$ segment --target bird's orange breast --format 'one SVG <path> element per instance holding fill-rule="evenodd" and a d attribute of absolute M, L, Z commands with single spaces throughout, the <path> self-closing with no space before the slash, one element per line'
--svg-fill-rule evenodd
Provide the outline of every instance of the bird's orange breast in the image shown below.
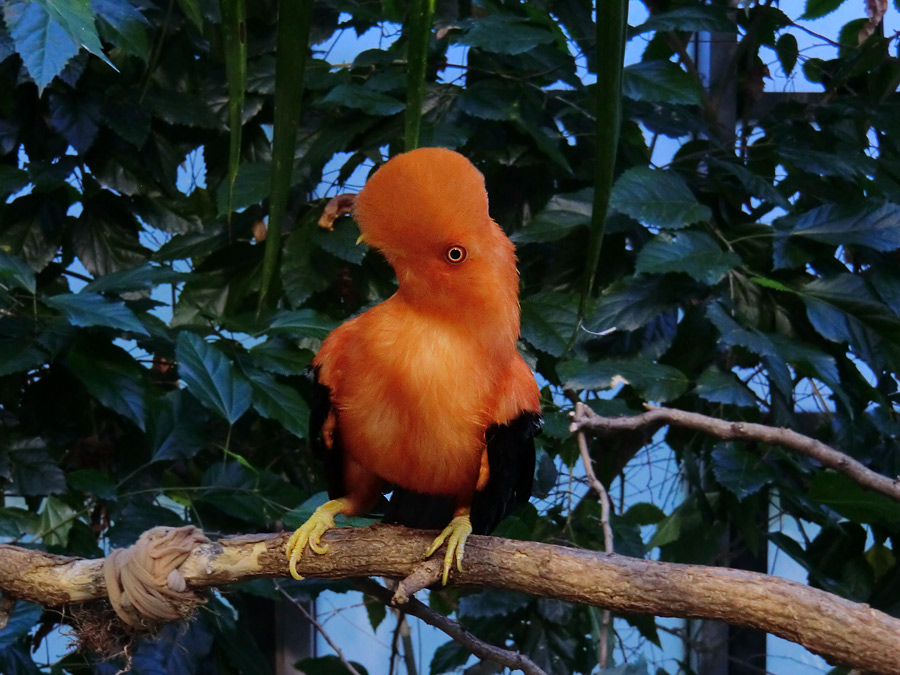
<path fill-rule="evenodd" d="M 467 496 L 474 492 L 485 444 L 484 431 L 490 424 L 508 421 L 499 417 L 517 406 L 509 401 L 511 382 L 503 382 L 515 360 L 522 361 L 512 345 L 506 360 L 487 353 L 460 326 L 423 317 L 393 298 L 340 327 L 329 336 L 316 358 L 320 380 L 329 387 L 344 448 L 359 464 L 388 482 L 422 493 Z M 530 382 L 524 384 L 536 393 L 536 387 L 527 366 L 521 364 Z"/>

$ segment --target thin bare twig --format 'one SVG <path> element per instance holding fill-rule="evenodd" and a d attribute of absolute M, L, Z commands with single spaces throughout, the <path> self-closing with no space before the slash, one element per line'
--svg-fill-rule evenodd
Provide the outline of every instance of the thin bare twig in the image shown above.
<path fill-rule="evenodd" d="M 351 675 L 361 675 L 346 658 L 341 650 L 324 629 L 324 628 L 308 610 L 297 600 L 286 591 L 277 580 L 274 583 L 275 588 L 290 602 L 301 611 L 304 616 L 317 630 L 335 652 L 342 664 Z"/>
<path fill-rule="evenodd" d="M 882 493 L 900 502 L 900 477 L 890 478 L 873 471 L 855 459 L 817 440 L 789 429 L 748 422 L 733 422 L 681 410 L 653 406 L 646 404 L 647 412 L 639 415 L 610 418 L 598 415 L 585 406 L 576 410 L 570 430 L 574 433 L 583 430 L 598 432 L 603 431 L 634 430 L 652 424 L 669 424 L 701 431 L 725 440 L 740 439 L 778 445 L 806 455 L 845 475 L 864 487 Z"/>
<path fill-rule="evenodd" d="M 607 553 L 614 553 L 613 535 L 609 519 L 610 513 L 610 501 L 608 493 L 605 487 L 595 474 L 584 431 L 579 429 L 576 434 L 578 446 L 589 484 L 598 495 L 601 507 L 601 518 L 600 522 L 604 537 L 604 547 Z M 611 620 L 611 614 L 609 609 L 603 609 L 602 620 L 598 638 L 599 646 L 599 665 L 602 670 L 607 667 L 608 659 L 608 637 Z M 579 401 L 576 405 L 573 417 L 584 417 L 585 404 Z"/>
<path fill-rule="evenodd" d="M 512 670 L 520 670 L 528 675 L 547 675 L 544 671 L 527 657 L 519 653 L 491 645 L 478 638 L 458 623 L 432 609 L 415 598 L 411 598 L 403 605 L 403 611 L 437 628 L 459 643 L 477 657 L 498 663 Z M 359 579 L 356 583 L 357 588 L 387 604 L 391 604 L 393 595 L 390 590 L 370 579 Z"/>

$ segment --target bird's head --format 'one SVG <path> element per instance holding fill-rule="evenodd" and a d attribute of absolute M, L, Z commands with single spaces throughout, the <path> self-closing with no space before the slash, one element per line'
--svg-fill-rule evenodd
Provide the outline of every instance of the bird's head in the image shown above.
<path fill-rule="evenodd" d="M 365 242 L 383 253 L 396 272 L 402 297 L 418 307 L 449 315 L 465 312 L 471 316 L 500 311 L 513 312 L 518 323 L 518 277 L 513 244 L 489 215 L 487 195 L 483 176 L 470 161 L 457 152 L 441 148 L 422 148 L 395 156 L 373 174 L 357 197 L 355 215 Z"/>

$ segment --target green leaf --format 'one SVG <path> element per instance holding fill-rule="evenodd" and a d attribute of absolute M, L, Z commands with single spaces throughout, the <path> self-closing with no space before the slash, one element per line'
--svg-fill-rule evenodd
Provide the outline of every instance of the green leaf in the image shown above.
<path fill-rule="evenodd" d="M 635 271 L 640 274 L 661 274 L 675 272 L 685 273 L 701 283 L 713 285 L 719 282 L 728 272 L 741 263 L 740 257 L 732 251 L 723 251 L 718 243 L 709 235 L 702 231 L 686 230 L 673 234 L 663 232 L 654 237 L 641 248 L 636 260 Z"/>
<path fill-rule="evenodd" d="M 524 18 L 496 13 L 471 20 L 463 25 L 463 33 L 458 38 L 457 42 L 489 52 L 510 55 L 518 55 L 532 50 L 541 45 L 556 41 L 557 36 L 544 28 L 528 21 Z"/>
<path fill-rule="evenodd" d="M 236 370 L 229 358 L 215 346 L 207 342 L 201 337 L 188 331 L 182 331 L 177 338 L 176 354 L 179 375 L 191 393 L 205 406 L 218 414 L 232 425 L 250 408 L 253 392 L 251 386 L 244 376 Z"/>
<path fill-rule="evenodd" d="M 798 18 L 803 19 L 817 19 L 825 16 L 836 10 L 843 4 L 844 0 L 806 0 L 805 9 L 804 13 Z"/>
<path fill-rule="evenodd" d="M 856 523 L 863 523 L 895 529 L 900 527 L 900 504 L 886 495 L 864 489 L 856 482 L 843 474 L 830 470 L 823 470 L 816 474 L 808 491 L 808 497 L 829 507 L 842 516 Z"/>
<path fill-rule="evenodd" d="M 282 244 L 283 225 L 286 218 L 296 147 L 296 139 L 302 108 L 302 96 L 308 46 L 312 20 L 312 3 L 298 3 L 291 0 L 279 0 L 277 32 L 273 139 L 270 184 L 268 234 L 265 245 L 258 304 L 258 310 L 268 306 L 267 300 L 272 280 L 278 267 Z"/>
<path fill-rule="evenodd" d="M 521 324 L 522 336 L 537 349 L 556 357 L 562 356 L 578 324 L 578 297 L 572 293 L 552 292 L 544 292 L 523 298 L 521 305 Z"/>
<path fill-rule="evenodd" d="M 782 70 L 785 76 L 790 76 L 795 68 L 799 54 L 799 48 L 797 39 L 792 33 L 784 33 L 778 37 L 775 48 Z"/>
<path fill-rule="evenodd" d="M 66 547 L 68 541 L 68 537 L 74 525 L 77 514 L 70 506 L 60 499 L 54 496 L 50 496 L 45 499 L 40 512 L 40 519 L 39 524 L 42 543 L 48 546 Z"/>
<path fill-rule="evenodd" d="M 150 54 L 150 43 L 148 35 L 149 22 L 137 8 L 128 0 L 91 0 L 91 6 L 93 11 L 103 23 L 109 26 L 107 33 L 111 34 L 111 41 L 117 46 L 137 56 L 146 62 Z"/>
<path fill-rule="evenodd" d="M 19 287 L 33 294 L 36 292 L 36 283 L 34 271 L 24 260 L 17 256 L 5 253 L 0 249 L 0 285 L 8 287 Z"/>
<path fill-rule="evenodd" d="M 45 299 L 44 303 L 62 312 L 71 324 L 77 326 L 103 326 L 144 335 L 150 335 L 132 311 L 121 301 L 109 300 L 96 293 L 80 293 L 78 294 L 60 294 Z"/>
<path fill-rule="evenodd" d="M 271 338 L 249 349 L 249 355 L 254 366 L 262 370 L 282 375 L 295 375 L 301 373 L 310 365 L 312 358 L 312 353 L 307 350 L 298 350 L 292 346 L 292 342 L 276 338 Z"/>
<path fill-rule="evenodd" d="M 13 610 L 4 629 L 0 631 L 0 650 L 4 650 L 12 645 L 20 638 L 28 634 L 41 616 L 44 610 L 40 605 L 30 602 L 18 601 Z"/>
<path fill-rule="evenodd" d="M 260 203 L 268 197 L 271 186 L 271 164 L 267 162 L 256 162 L 241 165 L 234 184 L 231 207 L 233 211 L 240 210 L 252 205 Z M 216 201 L 218 213 L 223 216 L 229 214 L 229 184 L 227 180 L 221 183 L 216 194 Z"/>
<path fill-rule="evenodd" d="M 459 671 L 466 663 L 469 660 L 470 652 L 457 642 L 454 639 L 441 645 L 436 649 L 431 661 L 429 668 L 430 675 L 441 675 L 444 673 Z"/>
<path fill-rule="evenodd" d="M 68 484 L 71 490 L 78 492 L 87 493 L 106 500 L 115 500 L 117 496 L 117 492 L 116 483 L 112 480 L 108 474 L 94 469 L 78 469 L 67 473 L 66 478 Z"/>
<path fill-rule="evenodd" d="M 640 502 L 629 507 L 627 511 L 620 517 L 629 523 L 641 526 L 656 524 L 664 519 L 667 515 L 657 506 L 647 502 Z"/>
<path fill-rule="evenodd" d="M 244 0 L 219 0 L 219 5 L 222 16 L 222 45 L 224 53 L 228 91 L 229 149 L 228 169 L 224 188 L 226 196 L 224 209 L 220 208 L 220 213 L 228 214 L 229 222 L 231 213 L 235 210 L 233 195 L 240 162 L 242 127 L 242 117 L 246 84 L 247 62 L 247 51 L 246 12 Z"/>
<path fill-rule="evenodd" d="M 92 92 L 81 94 L 74 92 L 64 92 L 50 91 L 47 99 L 51 123 L 74 148 L 82 155 L 87 153 L 93 144 L 99 130 L 101 114 L 100 97 Z"/>
<path fill-rule="evenodd" d="M 299 672 L 320 675 L 346 675 L 348 669 L 340 659 L 334 655 L 325 655 L 327 656 L 305 658 L 295 663 L 294 666 Z M 368 671 L 358 663 L 351 661 L 350 663 L 359 675 L 368 675 Z"/>
<path fill-rule="evenodd" d="M 150 409 L 148 428 L 148 435 L 153 455 L 153 461 L 184 460 L 192 458 L 204 447 L 206 440 L 203 425 L 199 422 L 203 419 L 204 412 L 194 397 L 184 390 L 179 389 L 170 392 L 154 401 Z"/>
<path fill-rule="evenodd" d="M 728 16 L 724 8 L 715 6 L 687 6 L 653 14 L 647 21 L 633 29 L 632 35 L 655 31 L 708 32 L 737 33 L 737 26 Z"/>
<path fill-rule="evenodd" d="M 99 293 L 112 292 L 118 293 L 150 290 L 162 284 L 176 283 L 189 280 L 192 276 L 189 274 L 176 272 L 170 268 L 149 263 L 145 263 L 136 267 L 121 269 L 115 272 L 101 276 L 88 283 L 81 292 Z"/>
<path fill-rule="evenodd" d="M 117 412 L 133 422 L 143 431 L 146 427 L 148 396 L 147 371 L 139 365 L 126 351 L 115 345 L 80 336 L 65 357 L 66 364 L 84 385 L 90 394 L 104 406 Z"/>
<path fill-rule="evenodd" d="M 756 493 L 765 486 L 773 482 L 779 475 L 774 467 L 764 460 L 761 452 L 753 452 L 746 450 L 736 443 L 720 443 L 712 453 L 712 468 L 717 481 L 734 494 L 740 501 Z"/>
<path fill-rule="evenodd" d="M 516 85 L 505 80 L 497 79 L 479 80 L 464 88 L 456 99 L 456 103 L 463 112 L 473 117 L 480 119 L 499 121 L 506 121 L 514 119 L 519 116 L 521 91 Z"/>
<path fill-rule="evenodd" d="M 386 617 L 387 611 L 386 605 L 378 599 L 365 595 L 363 600 L 373 633 L 377 630 Z"/>
<path fill-rule="evenodd" d="M 97 31 L 95 23 L 95 17 L 91 9 L 91 0 L 35 0 L 36 3 L 41 5 L 50 17 L 64 29 L 71 40 L 80 45 L 115 69 L 104 53 Z"/>
<path fill-rule="evenodd" d="M 14 340 L 0 340 L 0 376 L 18 372 L 27 372 L 42 365 L 49 359 L 49 355 L 40 347 L 30 341 Z"/>
<path fill-rule="evenodd" d="M 45 441 L 39 437 L 11 442 L 8 446 L 6 477 L 10 478 L 16 491 L 20 494 L 28 496 L 38 496 L 63 493 L 66 488 L 64 473 L 47 450 Z"/>
<path fill-rule="evenodd" d="M 697 79 L 671 61 L 651 60 L 629 65 L 624 68 L 622 84 L 622 95 L 633 100 L 654 103 L 664 103 L 688 105 L 700 105 L 703 100 L 703 91 Z"/>
<path fill-rule="evenodd" d="M 203 16 L 200 7 L 199 0 L 177 0 L 179 6 L 184 14 L 199 31 L 203 31 Z"/>
<path fill-rule="evenodd" d="M 674 367 L 639 358 L 626 360 L 622 359 L 610 359 L 590 363 L 574 360 L 565 361 L 558 366 L 557 372 L 565 387 L 578 390 L 599 390 L 608 389 L 619 384 L 627 384 L 633 386 L 646 400 L 663 402 L 677 398 L 688 389 L 689 382 L 685 375 Z"/>
<path fill-rule="evenodd" d="M 323 340 L 339 323 L 322 315 L 311 309 L 301 309 L 292 311 L 279 311 L 271 315 L 267 323 L 268 327 L 264 332 L 270 335 L 298 338 L 311 338 Z"/>
<path fill-rule="evenodd" d="M 357 242 L 359 235 L 358 226 L 349 218 L 340 218 L 335 222 L 332 230 L 316 227 L 311 235 L 312 241 L 317 247 L 346 262 L 356 265 L 360 265 L 369 249 L 366 245 Z"/>
<path fill-rule="evenodd" d="M 743 165 L 732 162 L 726 162 L 710 157 L 710 166 L 730 174 L 738 180 L 748 195 L 786 209 L 790 207 L 790 202 L 778 191 L 771 181 L 751 171 Z"/>
<path fill-rule="evenodd" d="M 742 407 L 753 407 L 757 406 L 757 400 L 750 390 L 731 372 L 722 372 L 717 366 L 709 366 L 696 381 L 695 392 L 699 397 L 711 402 Z"/>
<path fill-rule="evenodd" d="M 802 215 L 790 230 L 784 233 L 788 236 L 797 236 L 836 246 L 847 245 L 859 245 L 883 252 L 890 252 L 900 248 L 900 205 L 876 200 L 871 200 L 858 205 L 828 204 L 811 210 Z"/>
<path fill-rule="evenodd" d="M 330 91 L 322 100 L 322 104 L 336 107 L 357 109 L 374 116 L 388 116 L 396 114 L 405 109 L 405 104 L 398 99 L 359 84 L 339 84 Z"/>
<path fill-rule="evenodd" d="M 529 222 L 521 229 L 514 232 L 510 238 L 517 244 L 558 241 L 576 229 L 590 225 L 593 203 L 593 188 L 585 188 L 577 192 L 554 195 L 543 209 Z"/>
<path fill-rule="evenodd" d="M 611 207 L 647 225 L 667 229 L 678 229 L 700 221 L 710 221 L 712 214 L 708 207 L 699 203 L 681 177 L 672 171 L 656 170 L 645 167 L 635 167 L 622 174 L 614 185 L 610 203 Z"/>
<path fill-rule="evenodd" d="M 62 26 L 53 19 L 41 3 L 24 0 L 10 0 L 3 5 L 3 16 L 18 53 L 21 57 L 28 72 L 34 80 L 40 93 L 62 71 L 69 59 L 77 54 L 79 47 Z"/>
<path fill-rule="evenodd" d="M 671 286 L 661 277 L 632 277 L 625 280 L 624 284 L 618 283 L 607 288 L 601 296 L 594 311 L 585 322 L 585 327 L 594 332 L 600 332 L 611 329 L 626 331 L 633 331 L 641 328 L 675 306 L 668 290 Z"/>
<path fill-rule="evenodd" d="M 73 245 L 75 253 L 90 273 L 97 277 L 141 264 L 146 260 L 150 252 L 141 245 L 139 237 L 140 226 L 126 204 L 125 199 L 105 190 L 99 194 L 83 201 L 84 209 L 78 219 L 73 232 Z"/>
<path fill-rule="evenodd" d="M 310 411 L 308 405 L 295 389 L 276 381 L 274 377 L 266 373 L 251 369 L 244 369 L 252 387 L 253 391 L 252 397 L 253 405 L 257 412 L 264 417 L 278 421 L 283 427 L 299 438 L 306 438 Z"/>

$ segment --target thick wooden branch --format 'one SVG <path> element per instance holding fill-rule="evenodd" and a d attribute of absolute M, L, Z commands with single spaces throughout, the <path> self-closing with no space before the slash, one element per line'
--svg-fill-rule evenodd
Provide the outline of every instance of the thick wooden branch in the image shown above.
<path fill-rule="evenodd" d="M 900 477 L 890 478 L 873 471 L 853 458 L 817 440 L 786 428 L 780 428 L 755 423 L 728 421 L 700 414 L 674 409 L 647 405 L 647 412 L 636 416 L 606 417 L 599 416 L 583 404 L 576 409 L 571 426 L 571 432 L 586 430 L 595 432 L 632 431 L 646 426 L 666 424 L 698 430 L 725 440 L 740 439 L 778 445 L 806 455 L 826 466 L 844 474 L 862 486 L 883 493 L 900 502 Z"/>
<path fill-rule="evenodd" d="M 713 619 L 763 630 L 801 644 L 833 663 L 886 674 L 900 675 L 900 621 L 864 604 L 851 602 L 826 592 L 780 578 L 738 570 L 658 562 L 532 542 L 523 542 L 473 535 L 467 542 L 463 573 L 452 573 L 453 583 L 465 586 L 493 587 L 599 606 L 620 612 Z M 298 567 L 303 576 L 334 579 L 374 576 L 404 578 L 417 569 L 435 533 L 374 524 L 368 527 L 331 530 L 323 538 L 331 547 L 326 555 L 305 554 Z M 0 546 L 0 592 L 49 607 L 106 597 L 101 561 L 68 558 L 10 546 Z M 287 576 L 287 564 L 283 551 L 288 533 L 228 537 L 196 548 L 179 570 L 192 588 L 220 586 L 253 578 Z"/>

